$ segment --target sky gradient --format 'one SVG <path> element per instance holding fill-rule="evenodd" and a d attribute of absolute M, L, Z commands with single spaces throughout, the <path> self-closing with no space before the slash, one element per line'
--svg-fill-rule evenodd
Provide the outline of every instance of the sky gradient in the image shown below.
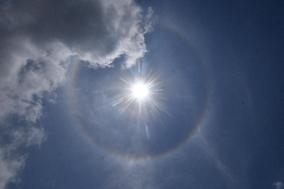
<path fill-rule="evenodd" d="M 186 189 L 190 188 L 201 189 L 284 189 L 284 64 L 284 3 L 280 1 L 255 1 L 251 0 L 229 1 L 163 0 L 159 1 L 141 0 L 73 0 L 44 0 L 40 1 L 24 0 L 2 0 L 0 6 L 0 189 L 88 189 L 92 188 L 103 189 Z M 132 84 L 138 77 L 153 83 L 151 99 L 141 104 L 134 101 L 126 101 L 129 95 L 128 84 Z"/>

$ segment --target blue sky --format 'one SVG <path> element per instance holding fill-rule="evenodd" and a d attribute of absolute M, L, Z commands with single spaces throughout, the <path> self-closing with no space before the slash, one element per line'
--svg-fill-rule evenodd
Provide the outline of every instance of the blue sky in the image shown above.
<path fill-rule="evenodd" d="M 284 2 L 276 1 L 222 1 L 167 0 L 159 1 L 141 0 L 103 1 L 99 0 L 87 1 L 82 0 L 57 2 L 53 0 L 39 2 L 27 1 L 4 1 L 0 5 L 0 42 L 0 89 L 0 130 L 0 189 L 62 189 L 66 188 L 131 189 L 203 188 L 246 189 L 284 189 L 284 143 L 283 96 L 284 92 L 283 73 L 283 17 Z M 132 84 L 137 77 L 153 81 L 152 96 L 140 107 L 137 101 L 117 103 L 121 98 L 125 99 L 129 92 L 127 84 Z"/>

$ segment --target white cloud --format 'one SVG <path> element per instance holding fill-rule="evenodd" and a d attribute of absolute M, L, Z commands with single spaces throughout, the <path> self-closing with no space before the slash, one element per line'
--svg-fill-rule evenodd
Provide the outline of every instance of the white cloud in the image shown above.
<path fill-rule="evenodd" d="M 0 145 L 0 189 L 2 189 L 16 177 L 18 171 L 22 169 L 25 161 L 24 155 L 18 152 L 20 148 L 41 143 L 44 136 L 42 130 L 33 126 L 27 126 L 23 128 L 8 126 L 7 121 L 11 115 L 15 115 L 28 122 L 35 123 L 40 118 L 42 110 L 42 99 L 52 93 L 56 88 L 64 83 L 66 72 L 67 61 L 70 56 L 76 56 L 80 59 L 86 61 L 95 66 L 107 66 L 123 54 L 126 58 L 125 66 L 131 66 L 146 54 L 146 48 L 144 36 L 151 28 L 149 22 L 152 11 L 144 18 L 142 9 L 132 0 L 94 0 L 90 1 L 82 0 L 74 1 L 64 0 L 60 1 L 52 0 L 35 1 L 31 0 L 22 1 L 18 0 L 13 1 L 5 0 L 0 3 L 0 108 L 0 128 L 8 130 L 10 137 L 14 139 L 4 145 Z"/>
<path fill-rule="evenodd" d="M 7 150 L 4 150 L 0 148 L 0 170 L 1 168 L 0 175 L 0 187 L 1 189 L 6 187 L 7 184 L 14 179 L 18 171 L 23 167 L 24 163 L 24 158 L 23 158 L 20 156 L 14 159 L 10 158 L 5 158 L 5 154 L 10 152 L 7 152 Z"/>
<path fill-rule="evenodd" d="M 18 172 L 24 167 L 25 163 L 26 155 L 22 153 L 20 149 L 26 148 L 27 147 L 31 145 L 40 145 L 44 138 L 43 130 L 41 128 L 33 127 L 28 127 L 30 128 L 25 128 L 13 129 L 8 132 L 4 133 L 10 142 L 3 142 L 0 146 L 0 189 L 5 188 L 8 183 L 12 181 L 16 181 L 16 177 Z"/>

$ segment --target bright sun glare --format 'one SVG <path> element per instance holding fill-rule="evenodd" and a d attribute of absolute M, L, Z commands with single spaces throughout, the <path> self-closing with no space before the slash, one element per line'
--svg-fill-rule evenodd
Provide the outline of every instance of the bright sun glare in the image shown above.
<path fill-rule="evenodd" d="M 151 107 L 156 107 L 154 108 L 158 109 L 159 101 L 157 101 L 157 95 L 160 94 L 161 89 L 159 88 L 157 80 L 154 78 L 130 78 L 128 79 L 122 79 L 122 80 L 125 84 L 125 85 L 123 92 L 118 94 L 113 101 L 113 106 L 122 105 L 126 108 L 133 104 L 137 104 L 139 108 L 148 109 Z"/>
<path fill-rule="evenodd" d="M 142 101 L 148 98 L 150 93 L 150 87 L 147 85 L 148 84 L 142 81 L 139 81 L 135 83 L 131 86 L 131 94 L 133 98 L 139 101 Z"/>

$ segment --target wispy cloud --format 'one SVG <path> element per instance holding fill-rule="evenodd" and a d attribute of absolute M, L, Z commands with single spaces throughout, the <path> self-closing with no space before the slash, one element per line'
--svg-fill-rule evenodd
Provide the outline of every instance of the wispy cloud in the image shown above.
<path fill-rule="evenodd" d="M 131 66 L 146 53 L 146 48 L 144 36 L 151 28 L 149 20 L 152 10 L 145 18 L 142 10 L 133 0 L 82 0 L 74 1 L 64 0 L 60 1 L 54 0 L 44 0 L 38 1 L 28 0 L 24 1 L 20 0 L 11 1 L 3 0 L 0 4 L 0 122 L 2 129 L 11 115 L 15 115 L 28 122 L 35 123 L 40 118 L 42 110 L 42 99 L 52 93 L 56 88 L 64 83 L 67 63 L 70 56 L 75 56 L 80 60 L 86 61 L 95 66 L 106 66 L 122 55 L 126 56 L 125 65 Z M 23 167 L 25 157 L 16 150 L 21 146 L 27 146 L 42 142 L 43 131 L 33 125 L 23 129 L 9 126 L 10 135 L 13 139 L 11 143 L 0 146 L 0 189 L 4 188 L 15 177 L 17 172 Z"/>
<path fill-rule="evenodd" d="M 277 181 L 273 183 L 274 188 L 277 189 L 283 189 L 284 185 L 283 186 L 283 182 L 279 181 Z"/>

